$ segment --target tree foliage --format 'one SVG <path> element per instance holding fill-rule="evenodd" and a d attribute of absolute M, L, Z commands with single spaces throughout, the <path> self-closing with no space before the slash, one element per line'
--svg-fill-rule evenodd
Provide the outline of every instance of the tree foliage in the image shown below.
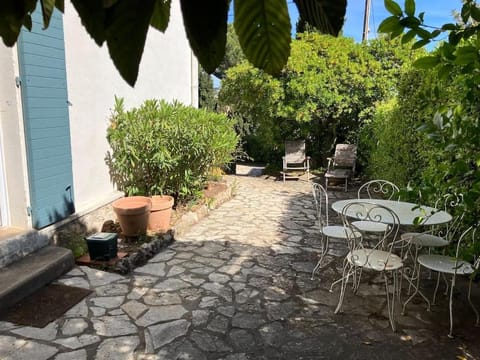
<path fill-rule="evenodd" d="M 243 53 L 237 36 L 234 28 L 233 24 L 229 24 L 227 30 L 227 37 L 226 44 L 225 53 L 224 57 L 218 67 L 214 70 L 214 75 L 220 79 L 223 79 L 226 75 L 226 71 L 230 68 L 237 65 L 246 59 Z"/>
<path fill-rule="evenodd" d="M 213 85 L 213 81 L 210 75 L 207 73 L 199 66 L 198 73 L 198 82 L 199 108 L 204 108 L 211 111 L 215 110 L 216 106 L 216 97 L 215 90 Z"/>
<path fill-rule="evenodd" d="M 383 40 L 378 40 L 368 45 L 355 44 L 351 38 L 336 38 L 316 33 L 308 33 L 293 41 L 290 59 L 279 77 L 273 77 L 246 64 L 234 68 L 228 71 L 219 96 L 221 101 L 242 118 L 243 123 L 250 124 L 250 137 L 247 142 L 252 142 L 255 136 L 258 140 L 249 148 L 254 148 L 257 154 L 249 153 L 255 158 L 265 161 L 269 159 L 269 155 L 258 158 L 258 150 L 281 153 L 284 140 L 290 138 L 306 138 L 309 142 L 309 148 L 314 150 L 313 157 L 321 159 L 331 152 L 335 141 L 356 141 L 356 135 L 364 120 L 370 118 L 376 102 L 392 95 L 400 71 L 404 62 L 408 62 L 412 52 L 396 43 L 392 44 Z"/>
<path fill-rule="evenodd" d="M 478 111 L 480 95 L 480 7 L 472 0 L 465 0 L 459 15 L 459 22 L 445 24 L 439 28 L 433 28 L 424 22 L 424 14 L 416 15 L 415 0 L 406 0 L 404 10 L 394 0 L 385 0 L 385 6 L 392 15 L 381 23 L 379 30 L 404 41 L 414 39 L 413 47 L 422 47 L 438 38 L 441 34 L 448 35 L 435 51 L 417 60 L 414 65 L 424 72 L 431 72 L 436 80 L 421 86 L 425 89 L 419 96 L 426 101 L 434 110 L 426 119 L 422 119 L 420 126 L 433 149 L 428 158 L 430 165 L 425 168 L 414 190 L 426 201 L 432 202 L 441 195 L 449 193 L 462 193 L 467 211 L 466 224 L 478 222 L 480 211 L 480 120 Z M 418 112 L 424 112 L 427 107 L 417 107 Z"/>
<path fill-rule="evenodd" d="M 130 85 L 134 85 L 138 75 L 138 69 L 150 25 L 161 32 L 167 30 L 170 14 L 171 0 L 71 0 L 86 30 L 98 45 L 107 44 L 110 56 L 121 75 Z M 234 23 L 243 52 L 252 64 L 271 73 L 279 73 L 288 59 L 290 48 L 290 21 L 286 0 L 234 0 Z M 227 32 L 227 22 L 230 0 L 212 0 L 208 1 L 180 0 L 186 33 L 191 47 L 202 66 L 207 72 L 212 73 L 224 58 Z M 42 11 L 44 27 L 48 27 L 54 8 L 64 12 L 64 0 L 3 0 L 0 4 L 0 35 L 7 46 L 13 46 L 16 42 L 22 27 L 32 30 L 31 14 L 39 4 Z M 301 17 L 324 33 L 337 35 L 343 25 L 346 8 L 346 0 L 295 0 Z"/>

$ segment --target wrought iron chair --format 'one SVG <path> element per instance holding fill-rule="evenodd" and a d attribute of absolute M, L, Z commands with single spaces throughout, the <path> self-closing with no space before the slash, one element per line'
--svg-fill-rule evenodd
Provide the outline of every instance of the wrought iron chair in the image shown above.
<path fill-rule="evenodd" d="M 354 175 L 355 171 L 357 152 L 357 146 L 348 144 L 337 144 L 335 150 L 334 156 L 330 158 L 327 158 L 328 162 L 327 170 L 324 175 L 325 179 L 325 189 L 328 190 L 329 179 L 340 179 L 344 180 L 344 188 L 346 192 L 348 189 L 348 179 Z"/>
<path fill-rule="evenodd" d="M 453 239 L 458 238 L 458 232 L 464 216 L 464 212 L 461 212 L 453 218 L 452 221 L 442 225 L 433 226 L 429 229 L 423 232 L 408 232 L 401 235 L 401 239 L 405 242 L 409 244 L 409 253 L 413 266 L 412 275 L 416 274 L 418 265 L 417 259 L 422 249 L 427 248 L 429 254 L 433 248 L 443 248 L 450 244 Z M 440 210 L 449 211 L 459 211 L 454 209 L 456 209 L 461 207 L 463 203 L 463 195 L 453 194 L 446 194 L 437 200 L 435 204 L 435 208 Z M 435 304 L 435 295 L 432 300 L 432 304 Z M 448 283 L 446 282 L 447 286 L 446 293 L 448 293 Z"/>
<path fill-rule="evenodd" d="M 417 285 L 414 293 L 408 298 L 403 307 L 403 312 L 411 300 L 418 292 L 420 277 L 421 267 L 443 274 L 452 276 L 451 281 L 449 299 L 449 305 L 450 327 L 448 337 L 453 338 L 453 293 L 456 283 L 456 275 L 470 275 L 470 278 L 467 297 L 469 303 L 475 313 L 476 317 L 475 325 L 480 326 L 480 320 L 479 313 L 471 301 L 471 289 L 473 278 L 472 274 L 480 269 L 480 255 L 477 254 L 473 265 L 469 262 L 463 260 L 459 257 L 462 243 L 469 237 L 474 244 L 476 235 L 477 227 L 470 227 L 461 234 L 456 247 L 456 253 L 455 257 L 435 254 L 428 254 L 420 255 L 417 260 L 420 266 L 417 269 Z M 439 275 L 434 292 L 434 299 L 437 292 L 439 283 Z"/>
<path fill-rule="evenodd" d="M 329 238 L 333 238 L 346 239 L 360 237 L 360 233 L 342 225 L 329 225 L 329 216 L 328 212 L 329 208 L 329 200 L 327 191 L 323 187 L 323 186 L 317 183 L 312 183 L 312 190 L 316 211 L 316 216 L 317 222 L 321 236 L 322 246 L 322 251 L 319 259 L 312 273 L 311 279 L 313 280 L 316 272 L 320 269 L 323 259 L 329 248 Z"/>
<path fill-rule="evenodd" d="M 390 225 L 387 230 L 374 246 L 368 246 L 364 243 L 363 238 L 350 237 L 348 240 L 349 248 L 349 252 L 345 258 L 341 288 L 338 305 L 335 310 L 335 314 L 340 311 L 343 303 L 346 287 L 351 276 L 353 279 L 355 293 L 360 284 L 361 276 L 363 270 L 369 270 L 383 275 L 386 293 L 388 317 L 393 331 L 396 330 L 394 315 L 395 296 L 399 293 L 398 271 L 402 269 L 403 265 L 402 259 L 397 255 L 392 252 L 398 236 L 400 222 L 397 214 L 390 209 L 380 205 L 360 201 L 347 204 L 342 212 L 342 217 L 344 226 L 355 229 L 350 217 L 345 214 L 354 212 L 355 217 L 363 220 L 377 222 L 388 222 Z M 389 292 L 389 283 L 388 276 L 390 273 L 393 277 L 393 290 L 391 298 Z"/>
<path fill-rule="evenodd" d="M 285 182 L 287 172 L 294 171 L 304 171 L 307 175 L 307 180 L 309 180 L 309 167 L 310 157 L 306 156 L 305 147 L 305 140 L 296 140 L 292 141 L 285 141 L 285 156 L 283 156 L 283 169 L 282 173 L 283 177 L 283 182 Z"/>
<path fill-rule="evenodd" d="M 358 199 L 365 198 L 371 199 L 374 198 L 381 198 L 389 200 L 393 198 L 399 199 L 399 190 L 398 186 L 391 182 L 386 180 L 376 179 L 378 180 L 372 180 L 365 183 L 360 187 L 357 193 Z M 386 231 L 389 225 L 379 222 L 374 222 L 362 220 L 351 223 L 362 232 L 367 234 L 380 235 Z"/>

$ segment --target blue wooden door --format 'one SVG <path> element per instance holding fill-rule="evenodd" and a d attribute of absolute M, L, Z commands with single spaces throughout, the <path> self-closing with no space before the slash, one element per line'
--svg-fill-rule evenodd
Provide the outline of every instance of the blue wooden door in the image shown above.
<path fill-rule="evenodd" d="M 33 24 L 32 32 L 22 30 L 18 43 L 18 48 L 20 75 L 20 84 L 22 95 L 30 196 L 30 212 L 32 219 L 32 223 L 35 228 L 42 228 L 66 217 L 74 212 L 73 183 L 66 72 L 62 15 L 55 9 L 48 30 L 42 30 L 42 21 L 40 11 L 36 11 L 32 16 Z"/>

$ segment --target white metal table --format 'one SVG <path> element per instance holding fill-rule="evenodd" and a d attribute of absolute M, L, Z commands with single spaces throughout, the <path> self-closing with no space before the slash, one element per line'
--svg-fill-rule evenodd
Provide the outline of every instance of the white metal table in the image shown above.
<path fill-rule="evenodd" d="M 443 224 L 452 220 L 452 216 L 445 211 L 436 209 L 432 207 L 406 202 L 393 200 L 375 199 L 348 199 L 336 201 L 332 205 L 332 209 L 338 213 L 341 214 L 346 205 L 353 202 L 372 203 L 373 206 L 377 204 L 378 205 L 384 206 L 389 208 L 397 214 L 401 225 L 421 225 L 426 226 Z M 346 215 L 355 218 L 357 218 L 353 208 L 349 208 L 352 210 L 350 214 L 348 211 Z M 418 224 L 415 220 L 419 218 L 423 219 Z M 389 217 L 385 217 L 385 222 L 388 222 Z"/>

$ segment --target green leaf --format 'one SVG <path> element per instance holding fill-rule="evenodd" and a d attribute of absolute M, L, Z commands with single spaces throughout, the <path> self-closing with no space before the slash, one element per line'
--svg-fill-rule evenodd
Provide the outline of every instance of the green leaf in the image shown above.
<path fill-rule="evenodd" d="M 96 0 L 71 0 L 75 8 L 81 19 L 82 24 L 90 35 L 94 40 L 99 47 L 104 43 L 106 34 L 105 33 L 105 27 L 106 15 L 107 9 L 103 7 L 103 2 Z"/>
<path fill-rule="evenodd" d="M 264 70 L 268 73 L 273 74 L 280 72 L 286 63 L 290 53 L 291 31 L 290 20 L 286 0 L 243 0 L 234 2 L 234 11 L 235 15 L 234 26 L 239 39 L 240 44 L 247 59 L 255 66 Z"/>
<path fill-rule="evenodd" d="M 378 32 L 385 33 L 389 33 L 395 31 L 400 26 L 400 22 L 398 18 L 394 16 L 390 16 L 382 21 L 378 28 Z"/>
<path fill-rule="evenodd" d="M 153 27 L 164 33 L 168 26 L 169 21 L 171 4 L 171 0 L 156 0 L 154 9 L 152 17 L 150 23 Z"/>
<path fill-rule="evenodd" d="M 450 31 L 455 30 L 457 29 L 457 25 L 452 23 L 450 23 L 442 25 L 441 29 L 445 31 Z"/>
<path fill-rule="evenodd" d="M 405 0 L 405 13 L 409 16 L 414 16 L 415 10 L 415 0 Z"/>
<path fill-rule="evenodd" d="M 228 1 L 224 0 L 211 0 L 203 2 L 196 0 L 180 0 L 186 32 L 192 49 L 200 63 L 206 72 L 212 73 L 222 60 L 224 56 L 225 52 L 227 25 L 228 11 Z"/>
<path fill-rule="evenodd" d="M 55 5 L 55 0 L 41 0 L 40 3 L 41 3 L 42 13 L 43 19 L 44 29 L 48 28 L 50 21 Z"/>
<path fill-rule="evenodd" d="M 439 64 L 440 60 L 438 56 L 427 56 L 417 59 L 413 64 L 413 66 L 418 67 L 416 68 L 427 69 L 432 68 Z"/>
<path fill-rule="evenodd" d="M 13 46 L 17 40 L 19 34 L 22 26 L 25 24 L 27 28 L 31 28 L 31 20 L 30 15 L 35 9 L 38 0 L 12 0 L 8 1 L 4 0 L 0 2 L 0 36 L 2 37 L 3 41 L 6 46 Z"/>
<path fill-rule="evenodd" d="M 64 0 L 56 0 L 55 2 L 55 6 L 60 12 L 64 13 Z"/>
<path fill-rule="evenodd" d="M 395 16 L 401 16 L 403 13 L 401 8 L 395 1 L 391 0 L 385 0 L 384 3 L 386 10 Z"/>
<path fill-rule="evenodd" d="M 334 1 L 328 0 L 294 0 L 299 12 L 300 19 L 307 21 L 311 25 L 317 28 L 320 32 L 337 36 L 342 28 L 344 23 L 347 3 L 346 0 L 338 0 Z"/>
<path fill-rule="evenodd" d="M 457 48 L 455 53 L 456 57 L 454 63 L 460 65 L 466 65 L 475 62 L 478 58 L 478 50 L 473 46 L 463 46 L 465 47 L 461 47 Z"/>
<path fill-rule="evenodd" d="M 416 34 L 414 30 L 411 30 L 409 31 L 403 35 L 402 40 L 401 38 L 401 43 L 404 44 L 409 42 L 414 38 Z"/>
<path fill-rule="evenodd" d="M 427 39 L 423 39 L 421 40 L 420 40 L 416 42 L 412 45 L 412 49 L 414 50 L 420 48 L 424 46 L 430 42 L 431 41 Z"/>
<path fill-rule="evenodd" d="M 138 70 L 146 39 L 147 34 L 155 3 L 155 0 L 142 0 L 141 2 L 134 0 L 120 0 L 112 8 L 108 9 L 106 20 L 105 36 L 110 56 L 122 77 L 132 86 L 135 84 L 138 74 Z"/>
<path fill-rule="evenodd" d="M 476 22 L 480 21 L 480 10 L 477 6 L 473 5 L 472 4 L 471 11 L 471 16 Z"/>

